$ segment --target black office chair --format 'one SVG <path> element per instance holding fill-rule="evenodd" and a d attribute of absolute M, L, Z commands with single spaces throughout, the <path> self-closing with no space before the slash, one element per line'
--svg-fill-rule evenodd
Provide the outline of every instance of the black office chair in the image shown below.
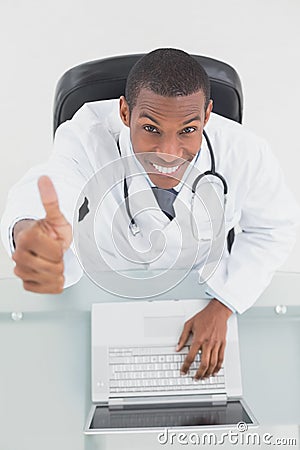
<path fill-rule="evenodd" d="M 112 57 L 93 61 L 81 64 L 68 70 L 60 79 L 57 85 L 55 94 L 53 112 L 53 135 L 58 126 L 65 121 L 71 119 L 74 114 L 84 103 L 117 98 L 125 94 L 125 86 L 127 77 L 131 67 L 145 54 L 135 54 Z M 218 114 L 242 124 L 243 102 L 243 98 L 241 82 L 237 72 L 229 65 L 223 62 L 210 58 L 196 55 L 192 55 L 203 67 L 206 71 L 209 77 L 211 85 L 211 97 L 214 103 L 213 111 Z M 234 229 L 229 232 L 227 239 L 227 245 L 230 252 L 234 237 Z"/>

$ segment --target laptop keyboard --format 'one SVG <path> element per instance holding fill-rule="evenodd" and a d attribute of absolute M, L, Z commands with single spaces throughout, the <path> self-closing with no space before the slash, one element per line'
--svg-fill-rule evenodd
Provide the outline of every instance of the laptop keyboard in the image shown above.
<path fill-rule="evenodd" d="M 189 350 L 189 346 L 185 346 L 179 353 L 174 352 L 174 347 L 155 347 L 113 348 L 109 348 L 110 393 L 114 394 L 135 393 L 143 392 L 150 393 L 173 393 L 177 392 L 204 391 L 208 392 L 214 390 L 225 389 L 224 367 L 222 367 L 216 376 L 212 376 L 203 380 L 194 380 L 193 378 L 199 366 L 201 358 L 201 354 L 199 352 L 191 366 L 187 375 L 180 375 L 180 369 L 185 358 Z"/>

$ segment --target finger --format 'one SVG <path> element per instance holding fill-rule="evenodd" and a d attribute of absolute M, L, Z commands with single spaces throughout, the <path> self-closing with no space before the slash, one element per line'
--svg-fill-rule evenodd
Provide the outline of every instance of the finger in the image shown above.
<path fill-rule="evenodd" d="M 23 232 L 20 232 L 18 236 L 18 243 L 16 252 L 19 250 L 24 250 L 24 251 L 33 253 L 41 258 L 55 263 L 61 261 L 63 257 L 63 249 L 61 241 L 48 236 L 44 231 L 40 225 L 40 221 L 37 221 L 35 226 Z"/>
<path fill-rule="evenodd" d="M 209 366 L 205 375 L 206 376 L 208 377 L 215 373 L 216 368 L 218 363 L 219 354 L 219 350 L 220 346 L 219 345 L 215 345 L 212 350 L 211 352 Z"/>
<path fill-rule="evenodd" d="M 61 221 L 65 222 L 64 216 L 62 214 L 59 208 L 58 198 L 53 184 L 51 180 L 48 176 L 41 176 L 38 181 L 38 186 L 42 203 L 46 213 L 46 219 L 51 223 L 59 224 Z"/>
<path fill-rule="evenodd" d="M 25 290 L 37 293 L 52 294 L 58 294 L 62 292 L 63 290 L 63 284 L 58 285 L 54 284 L 47 285 L 38 283 L 31 281 L 23 281 L 23 286 Z"/>
<path fill-rule="evenodd" d="M 205 342 L 202 346 L 201 351 L 201 358 L 200 365 L 195 375 L 195 379 L 199 379 L 204 378 L 209 367 L 212 349 L 211 345 L 209 344 L 205 344 Z"/>
<path fill-rule="evenodd" d="M 59 274 L 63 273 L 64 269 L 64 265 L 63 260 L 54 263 L 50 261 L 44 259 L 27 251 L 21 249 L 17 249 L 12 256 L 12 258 L 18 267 L 24 270 L 27 270 L 29 274 L 31 272 L 38 273 L 48 273 Z"/>
<path fill-rule="evenodd" d="M 222 366 L 224 359 L 226 343 L 222 343 L 219 349 L 218 356 L 218 361 L 215 369 L 214 374 L 218 373 Z"/>
<path fill-rule="evenodd" d="M 186 374 L 188 371 L 195 358 L 199 351 L 199 349 L 201 346 L 201 344 L 199 343 L 192 343 L 189 352 L 186 357 L 182 365 L 181 370 L 180 368 L 181 373 Z"/>
<path fill-rule="evenodd" d="M 18 266 L 17 265 L 14 269 L 14 271 L 15 275 L 22 279 L 24 281 L 37 283 L 45 285 L 59 285 L 63 284 L 64 280 L 63 273 L 58 274 L 48 273 L 38 273 L 26 268 L 25 269 Z"/>
<path fill-rule="evenodd" d="M 183 330 L 179 339 L 178 343 L 176 347 L 176 351 L 180 351 L 186 343 L 188 339 L 191 332 L 192 324 L 191 322 L 187 321 L 184 325 Z"/>

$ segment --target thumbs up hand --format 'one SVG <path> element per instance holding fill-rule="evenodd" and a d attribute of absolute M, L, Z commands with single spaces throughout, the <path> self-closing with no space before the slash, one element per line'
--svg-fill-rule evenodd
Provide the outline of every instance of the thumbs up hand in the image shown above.
<path fill-rule="evenodd" d="M 39 179 L 38 184 L 41 199 L 46 215 L 44 219 L 38 220 L 22 220 L 16 223 L 13 232 L 16 249 L 12 257 L 16 264 L 14 271 L 15 274 L 22 279 L 24 288 L 29 291 L 43 293 L 58 293 L 62 292 L 64 283 L 64 273 L 63 254 L 70 246 L 72 239 L 72 230 L 71 226 L 60 211 L 56 192 L 50 178 L 44 176 Z"/>
<path fill-rule="evenodd" d="M 42 222 L 42 224 L 49 233 L 49 235 L 60 240 L 64 251 L 68 249 L 71 243 L 72 239 L 72 231 L 71 226 L 66 220 L 59 208 L 58 200 L 56 192 L 54 187 L 50 178 L 46 176 L 42 176 L 38 181 L 38 185 L 42 203 L 46 213 L 46 217 Z"/>

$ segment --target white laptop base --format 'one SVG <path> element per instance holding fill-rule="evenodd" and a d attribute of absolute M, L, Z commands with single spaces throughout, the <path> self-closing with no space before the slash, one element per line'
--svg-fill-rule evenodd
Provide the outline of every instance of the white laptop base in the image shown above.
<path fill-rule="evenodd" d="M 231 316 L 228 322 L 227 342 L 223 366 L 218 374 L 205 380 L 194 381 L 193 376 L 200 363 L 201 353 L 197 357 L 186 376 L 181 376 L 179 370 L 188 351 L 188 345 L 180 352 L 174 351 L 185 321 L 207 306 L 208 300 L 170 300 L 168 301 L 141 301 L 94 304 L 92 310 L 92 397 L 93 405 L 88 418 L 85 430 L 85 434 L 94 434 L 131 431 L 135 432 L 158 431 L 166 428 L 180 430 L 211 426 L 219 428 L 231 427 L 242 421 L 252 426 L 257 423 L 242 399 L 242 390 L 238 339 L 237 320 L 235 315 Z"/>

